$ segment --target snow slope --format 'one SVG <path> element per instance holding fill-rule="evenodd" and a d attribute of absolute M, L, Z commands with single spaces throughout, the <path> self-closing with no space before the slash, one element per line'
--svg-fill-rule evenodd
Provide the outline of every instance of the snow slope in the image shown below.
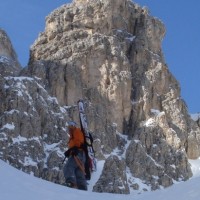
<path fill-rule="evenodd" d="M 194 176 L 189 181 L 175 184 L 175 185 L 167 189 L 152 192 L 148 192 L 141 194 L 133 195 L 105 194 L 91 192 L 91 188 L 89 186 L 89 191 L 81 191 L 73 189 L 68 188 L 64 186 L 59 185 L 37 178 L 27 174 L 12 167 L 6 163 L 0 160 L 0 199 L 3 200 L 40 200 L 56 200 L 60 199 L 65 200 L 69 199 L 78 200 L 87 200 L 91 199 L 100 200 L 109 200 L 112 198 L 116 200 L 153 200 L 179 200 L 177 199 L 186 200 L 196 200 L 200 199 L 200 159 L 194 161 L 190 161 L 192 168 Z M 95 178 L 100 174 L 96 173 Z M 100 163 L 101 166 L 104 163 Z"/>

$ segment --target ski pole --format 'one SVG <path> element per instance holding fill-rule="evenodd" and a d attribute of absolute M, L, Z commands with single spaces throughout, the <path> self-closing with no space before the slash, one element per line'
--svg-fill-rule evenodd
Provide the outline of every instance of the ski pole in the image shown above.
<path fill-rule="evenodd" d="M 65 157 L 62 162 L 63 165 L 67 157 L 65 155 Z"/>

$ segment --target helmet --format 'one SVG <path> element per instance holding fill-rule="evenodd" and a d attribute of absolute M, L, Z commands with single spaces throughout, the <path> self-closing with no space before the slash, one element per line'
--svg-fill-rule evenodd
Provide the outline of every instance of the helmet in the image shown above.
<path fill-rule="evenodd" d="M 69 123 L 68 121 L 68 126 L 72 126 L 76 127 L 77 126 L 76 122 L 72 121 L 70 121 Z"/>

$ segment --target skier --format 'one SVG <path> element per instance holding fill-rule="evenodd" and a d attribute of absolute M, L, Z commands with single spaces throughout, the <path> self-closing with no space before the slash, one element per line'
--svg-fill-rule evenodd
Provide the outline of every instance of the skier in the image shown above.
<path fill-rule="evenodd" d="M 68 143 L 68 149 L 65 153 L 65 156 L 68 157 L 68 161 L 66 163 L 64 167 L 64 174 L 66 182 L 66 186 L 68 187 L 75 188 L 82 190 L 87 190 L 87 184 L 85 176 L 85 170 L 84 168 L 86 157 L 84 150 L 84 136 L 80 128 L 78 128 L 76 123 L 72 121 L 68 123 L 68 128 L 70 136 Z"/>

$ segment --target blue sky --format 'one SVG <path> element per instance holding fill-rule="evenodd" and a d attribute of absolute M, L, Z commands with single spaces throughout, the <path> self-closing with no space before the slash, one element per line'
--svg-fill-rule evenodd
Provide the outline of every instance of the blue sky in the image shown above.
<path fill-rule="evenodd" d="M 199 104 L 200 96 L 199 82 L 200 72 L 200 27 L 199 23 L 200 17 L 200 1 L 196 0 L 187 1 L 179 0 L 135 0 L 139 5 L 146 6 L 149 8 L 151 15 L 158 17 L 165 24 L 166 30 L 166 35 L 163 41 L 163 51 L 165 56 L 165 60 L 170 70 L 179 82 L 181 87 L 181 96 L 187 103 L 189 112 L 192 113 L 200 112 L 200 102 Z M 9 36 L 17 53 L 20 63 L 24 66 L 27 64 L 29 55 L 29 49 L 40 32 L 44 31 L 45 21 L 45 17 L 56 8 L 66 3 L 71 2 L 71 0 L 35 0 L 31 1 L 25 0 L 0 0 L 0 28 L 3 28 Z"/>

